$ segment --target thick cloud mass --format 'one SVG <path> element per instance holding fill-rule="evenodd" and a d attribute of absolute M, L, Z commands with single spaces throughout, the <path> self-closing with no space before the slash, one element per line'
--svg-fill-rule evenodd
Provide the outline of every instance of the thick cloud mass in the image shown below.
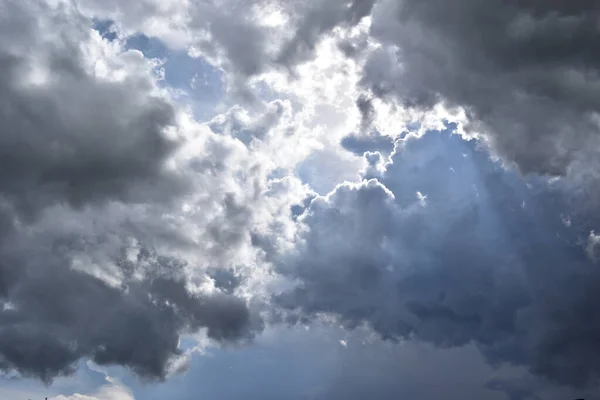
<path fill-rule="evenodd" d="M 600 377 L 600 295 L 600 225 L 598 195 L 600 6 L 591 1 L 413 0 L 204 0 L 0 0 L 0 370 L 47 381 L 73 371 L 81 360 L 90 359 L 101 365 L 123 365 L 143 378 L 162 379 L 185 367 L 179 336 L 201 332 L 214 342 L 227 343 L 254 338 L 266 322 L 329 320 L 332 314 L 342 321 L 341 330 L 365 326 L 385 338 L 385 347 L 408 338 L 443 348 L 478 347 L 490 363 L 524 366 L 537 376 L 576 387 L 595 383 Z M 218 103 L 200 109 L 193 98 L 205 76 L 219 77 Z M 403 129 L 426 131 L 449 115 L 460 116 L 462 123 L 417 139 Z M 488 385 L 518 399 L 534 392 L 500 379 Z M 466 141 L 452 130 L 476 134 L 477 141 Z M 392 384 L 385 395 L 398 397 Z"/>
<path fill-rule="evenodd" d="M 191 333 L 205 327 L 209 338 L 221 341 L 231 341 L 251 336 L 253 330 L 260 328 L 260 322 L 252 316 L 244 300 L 217 290 L 213 292 L 192 292 L 185 278 L 187 265 L 181 261 L 161 256 L 142 248 L 137 253 L 111 258 L 110 249 L 104 241 L 111 238 L 99 238 L 97 243 L 88 243 L 71 237 L 59 236 L 33 237 L 21 231 L 3 233 L 0 249 L 0 334 L 0 369 L 15 370 L 24 375 L 39 377 L 47 381 L 58 375 L 71 372 L 76 361 L 83 357 L 90 357 L 99 364 L 118 364 L 130 367 L 137 373 L 148 378 L 163 378 L 168 373 L 171 360 L 179 354 L 179 334 L 187 332 Z M 104 262 L 108 264 L 105 273 L 93 255 L 83 259 L 83 268 L 77 261 L 86 252 L 103 252 Z M 123 247 L 123 253 L 132 251 Z"/>
<path fill-rule="evenodd" d="M 482 2 L 474 0 L 445 1 L 441 0 L 385 0 L 378 3 L 373 12 L 371 35 L 385 45 L 369 54 L 363 73 L 362 82 L 375 96 L 397 99 L 406 106 L 426 110 L 441 102 L 450 107 L 459 106 L 464 108 L 471 123 L 467 129 L 487 133 L 497 151 L 518 164 L 522 171 L 549 174 L 564 174 L 573 160 L 588 157 L 586 148 L 595 154 L 598 147 L 599 47 L 600 30 L 597 23 L 600 13 L 599 3 L 591 1 L 546 1 L 540 0 L 512 1 L 495 0 Z"/>
<path fill-rule="evenodd" d="M 208 337 L 221 342 L 252 337 L 253 330 L 260 329 L 260 321 L 252 316 L 245 300 L 216 288 L 193 261 L 189 263 L 181 251 L 170 249 L 172 255 L 163 254 L 166 243 L 183 245 L 183 226 L 165 223 L 177 210 L 174 202 L 184 186 L 191 187 L 190 174 L 176 174 L 165 165 L 177 147 L 166 131 L 178 129 L 175 106 L 168 96 L 159 90 L 151 63 L 137 51 L 126 51 L 101 39 L 90 23 L 70 3 L 8 0 L 0 2 L 0 63 L 3 69 L 0 78 L 0 345 L 0 369 L 47 380 L 72 371 L 78 359 L 88 357 L 100 364 L 120 364 L 147 378 L 164 378 L 179 353 L 179 334 L 205 329 Z M 226 212 L 223 220 L 238 216 Z M 221 245 L 235 247 L 223 238 Z"/>
<path fill-rule="evenodd" d="M 461 346 L 474 341 L 493 364 L 505 362 L 528 366 L 531 371 L 561 383 L 577 385 L 590 382 L 600 374 L 600 365 L 594 356 L 600 349 L 597 334 L 600 328 L 598 288 L 600 273 L 586 251 L 589 232 L 583 218 L 569 220 L 569 207 L 562 192 L 539 179 L 524 181 L 516 174 L 491 161 L 475 142 L 467 142 L 447 131 L 398 143 L 388 164 L 365 170 L 371 179 L 359 184 L 341 184 L 328 196 L 315 198 L 299 219 L 307 228 L 297 249 L 281 260 L 278 268 L 281 272 L 299 280 L 299 286 L 278 296 L 278 304 L 310 314 L 337 313 L 349 328 L 367 322 L 383 336 L 391 339 L 416 338 L 444 347 Z M 377 158 L 370 156 L 371 163 L 377 163 Z"/>
<path fill-rule="evenodd" d="M 164 130 L 174 125 L 175 112 L 171 103 L 156 93 L 156 85 L 148 73 L 149 63 L 138 53 L 132 52 L 104 61 L 101 54 L 90 54 L 84 44 L 99 39 L 80 16 L 63 5 L 56 8 L 34 1 L 4 1 L 1 19 L 0 60 L 3 73 L 0 79 L 0 121 L 2 128 L 0 139 L 0 195 L 13 202 L 21 209 L 31 212 L 49 203 L 67 201 L 76 206 L 108 198 L 144 200 L 161 195 L 155 188 L 158 184 L 173 191 L 178 183 L 168 177 L 161 165 L 176 144 L 165 136 Z"/>
<path fill-rule="evenodd" d="M 582 0 L 566 1 L 525 0 L 521 1 L 432 0 L 296 1 L 269 0 L 241 2 L 230 0 L 217 0 L 208 2 L 112 0 L 108 3 L 95 0 L 80 0 L 82 10 L 89 15 L 115 20 L 128 32 L 141 32 L 159 37 L 174 47 L 188 47 L 226 69 L 228 85 L 241 86 L 247 80 L 273 70 L 292 70 L 315 57 L 315 51 L 322 39 L 356 26 L 367 17 L 370 28 L 367 35 L 345 36 L 339 43 L 346 57 L 360 61 L 362 86 L 368 93 L 358 94 L 359 103 L 370 96 L 396 101 L 405 107 L 427 111 L 439 103 L 449 108 L 461 107 L 469 119 L 468 130 L 486 134 L 497 152 L 517 164 L 522 171 L 558 175 L 565 174 L 573 161 L 593 157 L 598 143 L 598 48 L 600 7 L 593 1 Z M 366 122 L 373 110 L 362 106 Z"/>
<path fill-rule="evenodd" d="M 180 354 L 179 335 L 186 332 L 193 333 L 204 327 L 210 338 L 220 341 L 231 341 L 251 337 L 253 331 L 261 328 L 259 320 L 252 316 L 244 300 L 218 290 L 203 292 L 192 288 L 185 278 L 189 267 L 184 261 L 163 256 L 144 248 L 132 248 L 117 242 L 125 239 L 111 237 L 99 231 L 98 236 L 76 237 L 77 233 L 58 234 L 42 230 L 33 235 L 15 227 L 2 233 L 0 249 L 0 334 L 0 369 L 15 370 L 26 376 L 35 376 L 47 381 L 58 375 L 71 372 L 78 358 L 90 357 L 99 364 L 116 364 L 128 366 L 141 376 L 152 379 L 165 377 L 174 358 Z"/>
<path fill-rule="evenodd" d="M 112 0 L 109 5 L 93 0 L 81 0 L 82 9 L 93 15 L 115 19 L 128 31 L 140 31 L 158 36 L 175 46 L 188 46 L 228 70 L 227 81 L 234 85 L 261 74 L 280 69 L 292 70 L 315 57 L 315 50 L 324 37 L 355 26 L 367 16 L 370 28 L 367 35 L 345 36 L 339 43 L 347 58 L 355 59 L 362 70 L 359 79 L 365 93 L 356 95 L 364 115 L 363 124 L 372 118 L 373 111 L 364 100 L 371 96 L 400 103 L 404 107 L 428 112 L 439 103 L 450 109 L 463 108 L 469 122 L 465 128 L 473 132 L 484 133 L 498 153 L 517 164 L 522 171 L 556 175 L 565 174 L 574 161 L 587 160 L 595 156 L 598 145 L 598 50 L 600 6 L 594 1 L 495 0 L 483 2 L 473 0 L 446 1 L 442 0 L 288 1 L 268 0 L 253 2 L 222 0 L 210 2 L 144 1 Z"/>

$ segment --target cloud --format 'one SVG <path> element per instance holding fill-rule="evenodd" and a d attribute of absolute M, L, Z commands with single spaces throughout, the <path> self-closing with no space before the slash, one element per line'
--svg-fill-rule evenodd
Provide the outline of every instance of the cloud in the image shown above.
<path fill-rule="evenodd" d="M 0 366 L 4 369 L 15 369 L 25 376 L 36 376 L 48 381 L 57 375 L 72 372 L 73 365 L 80 357 L 89 357 L 99 364 L 117 364 L 128 366 L 140 375 L 149 378 L 163 378 L 166 374 L 170 361 L 179 354 L 179 334 L 206 328 L 210 338 L 221 341 L 235 340 L 251 334 L 251 315 L 244 301 L 229 294 L 192 294 L 186 287 L 186 283 L 180 279 L 163 277 L 147 278 L 140 281 L 125 278 L 121 287 L 113 287 L 103 280 L 84 272 L 69 268 L 68 253 L 57 255 L 51 253 L 60 251 L 58 246 L 47 251 L 22 255 L 3 250 L 3 272 L 8 265 L 13 274 L 6 293 L 12 306 L 1 313 L 2 327 L 0 334 Z M 177 260 L 159 259 L 158 263 L 172 274 L 176 274 Z"/>
<path fill-rule="evenodd" d="M 168 137 L 167 131 L 174 128 L 176 115 L 173 103 L 160 93 L 151 72 L 154 66 L 137 51 L 122 51 L 101 41 L 99 36 L 75 10 L 65 4 L 53 6 L 37 1 L 6 1 L 1 24 L 4 29 L 0 45 L 0 58 L 4 72 L 1 77 L 0 120 L 4 129 L 0 142 L 0 195 L 25 214 L 32 214 L 49 204 L 66 201 L 75 206 L 112 199 L 141 202 L 161 199 L 165 193 L 182 189 L 175 173 L 164 168 L 165 159 L 177 148 L 176 139 Z"/>
<path fill-rule="evenodd" d="M 383 0 L 355 1 L 186 1 L 5 0 L 0 18 L 0 121 L 6 134 L 0 135 L 0 369 L 48 381 L 73 371 L 80 359 L 125 366 L 145 379 L 164 379 L 188 366 L 179 336 L 204 331 L 211 340 L 222 344 L 251 340 L 269 322 L 308 320 L 332 313 L 347 330 L 366 324 L 387 340 L 416 339 L 445 349 L 476 345 L 493 365 L 507 363 L 526 367 L 537 376 L 580 387 L 599 377 L 597 309 L 598 259 L 597 176 L 597 8 L 590 2 L 504 2 Z M 180 82 L 164 71 L 167 61 L 149 58 L 176 54 L 193 68 L 196 56 L 224 81 L 222 106 L 241 101 L 202 124 L 178 100 L 175 88 L 187 87 L 194 74 Z M 430 132 L 420 139 L 402 132 L 413 122 L 423 132 L 453 112 L 462 117 L 462 136 Z M 516 398 L 530 396 L 529 389 L 492 381 L 491 386 Z M 332 343 L 347 354 L 358 346 L 338 334 Z M 114 385 L 94 396 L 127 395 Z M 565 177 L 550 181 L 539 176 L 547 174 Z M 491 161 L 487 149 L 503 163 Z M 173 71 L 182 66 L 172 57 Z M 479 141 L 463 141 L 472 133 Z"/>
<path fill-rule="evenodd" d="M 79 358 L 89 358 L 100 364 L 122 364 L 146 379 L 164 379 L 181 353 L 179 335 L 205 330 L 210 339 L 223 343 L 248 340 L 263 327 L 259 317 L 236 287 L 224 287 L 208 275 L 209 269 L 224 268 L 232 270 L 254 259 L 250 232 L 259 221 L 269 224 L 271 213 L 278 213 L 277 201 L 287 202 L 287 192 L 259 200 L 270 171 L 235 138 L 236 133 L 217 133 L 191 119 L 159 86 L 156 63 L 135 50 L 126 50 L 118 40 L 104 40 L 70 2 L 8 1 L 2 4 L 0 54 L 5 73 L 1 76 L 0 116 L 5 132 L 0 138 L 0 369 L 50 382 L 54 377 L 73 372 Z M 271 200 L 273 211 L 263 204 Z"/>
<path fill-rule="evenodd" d="M 282 48 L 276 60 L 277 64 L 282 64 L 288 67 L 293 67 L 301 62 L 312 58 L 316 46 L 325 33 L 329 33 L 335 28 L 342 26 L 354 26 L 363 18 L 369 15 L 376 0 L 364 0 L 338 1 L 320 1 L 305 5 L 296 4 L 290 8 L 288 12 L 294 12 L 293 36 Z"/>
<path fill-rule="evenodd" d="M 206 58 L 226 71 L 226 81 L 231 91 L 237 92 L 239 99 L 261 102 L 248 90 L 247 83 L 262 74 L 278 69 L 286 73 L 292 72 L 297 65 L 313 58 L 317 46 L 321 39 L 340 26 L 346 28 L 354 26 L 370 13 L 375 1 L 327 1 L 321 0 L 312 2 L 269 0 L 254 2 L 238 2 L 234 0 L 219 0 L 203 2 L 184 2 L 173 0 L 166 2 L 147 0 L 135 3 L 128 0 L 112 0 L 108 3 L 95 0 L 78 0 L 83 14 L 97 18 L 115 21 L 125 35 L 140 33 L 159 38 L 173 49 L 189 49 L 192 54 Z"/>
<path fill-rule="evenodd" d="M 482 3 L 469 0 L 455 2 L 406 0 L 381 0 L 373 9 L 370 34 L 382 45 L 367 56 L 362 83 L 372 95 L 398 102 L 404 107 L 428 111 L 441 102 L 448 108 L 459 107 L 465 109 L 468 119 L 467 130 L 486 134 L 496 152 L 517 164 L 521 171 L 557 175 L 565 174 L 575 160 L 591 158 L 598 146 L 598 71 L 597 46 L 599 34 L 597 27 L 598 9 L 595 3 L 588 1 L 571 2 L 568 6 L 558 1 L 524 1 L 516 2 L 494 1 Z"/>
<path fill-rule="evenodd" d="M 88 394 L 86 395 L 78 393 L 66 396 L 64 394 L 49 398 L 52 400 L 135 400 L 135 397 L 130 389 L 117 379 L 110 376 L 100 368 L 92 366 L 91 369 L 96 371 L 105 375 L 104 379 L 107 383 L 99 388 L 92 394 Z"/>
<path fill-rule="evenodd" d="M 85 395 L 77 393 L 69 396 L 60 395 L 50 399 L 55 400 L 133 400 L 135 399 L 127 390 L 120 386 L 105 385 L 107 386 L 101 388 L 98 392 L 91 395 Z"/>
<path fill-rule="evenodd" d="M 535 0 L 512 3 L 496 0 L 483 5 L 467 0 L 457 2 L 404 0 L 356 1 L 269 1 L 241 3 L 225 0 L 200 3 L 144 1 L 136 4 L 123 0 L 113 0 L 110 8 L 94 0 L 80 0 L 85 14 L 114 20 L 127 32 L 141 32 L 158 37 L 174 47 L 191 49 L 191 53 L 206 58 L 226 71 L 227 85 L 245 99 L 258 99 L 248 84 L 275 71 L 301 76 L 298 68 L 318 57 L 318 48 L 323 41 L 336 36 L 340 51 L 361 71 L 356 82 L 362 91 L 354 96 L 362 113 L 362 129 L 375 121 L 378 107 L 372 101 L 378 99 L 410 112 L 418 111 L 422 117 L 439 108 L 465 112 L 465 132 L 483 134 L 495 152 L 518 166 L 521 171 L 555 175 L 571 173 L 573 163 L 593 161 L 598 143 L 595 133 L 598 129 L 596 30 L 597 7 L 590 1 L 578 1 L 568 6 L 559 1 L 544 2 Z M 368 25 L 368 30 L 359 35 L 349 33 L 361 23 Z"/>
<path fill-rule="evenodd" d="M 334 313 L 349 328 L 367 323 L 384 338 L 395 340 L 412 338 L 429 342 L 443 348 L 476 344 L 492 364 L 506 363 L 526 366 L 534 373 L 563 384 L 582 385 L 594 382 L 600 372 L 600 364 L 590 355 L 598 351 L 600 344 L 595 334 L 598 329 L 596 286 L 600 278 L 597 268 L 587 256 L 589 231 L 583 221 L 590 216 L 579 215 L 569 227 L 560 216 L 569 215 L 572 205 L 559 180 L 552 185 L 543 179 L 533 177 L 525 181 L 517 174 L 492 161 L 475 141 L 467 142 L 450 133 L 452 126 L 442 133 L 431 132 L 420 139 L 409 138 L 396 144 L 396 149 L 378 178 L 369 178 L 360 183 L 343 183 L 327 195 L 316 197 L 298 219 L 305 227 L 298 239 L 296 248 L 274 262 L 279 272 L 297 281 L 296 287 L 275 296 L 278 304 L 307 316 Z"/>
<path fill-rule="evenodd" d="M 190 53 L 207 59 L 224 69 L 230 93 L 257 104 L 261 95 L 253 84 L 275 71 L 298 78 L 302 74 L 298 68 L 318 58 L 318 50 L 323 41 L 335 36 L 340 52 L 361 71 L 355 82 L 362 90 L 354 96 L 362 113 L 362 129 L 375 121 L 379 106 L 375 106 L 373 100 L 382 100 L 409 113 L 416 112 L 423 118 L 441 107 L 451 112 L 464 112 L 466 133 L 484 134 L 494 152 L 515 163 L 521 171 L 555 175 L 571 173 L 573 163 L 594 161 L 598 126 L 596 39 L 598 35 L 596 24 L 598 9 L 591 1 L 578 1 L 569 6 L 557 1 L 546 2 L 534 0 L 510 3 L 495 0 L 484 5 L 468 0 L 450 3 L 439 0 L 421 2 L 416 0 L 322 1 L 307 2 L 270 0 L 242 3 L 226 0 L 199 3 L 189 2 L 145 0 L 134 4 L 126 0 L 112 0 L 110 5 L 92 0 L 79 0 L 85 15 L 114 20 L 128 34 L 140 32 L 160 38 L 173 48 L 190 49 Z M 361 23 L 369 28 L 360 34 L 350 33 Z"/>

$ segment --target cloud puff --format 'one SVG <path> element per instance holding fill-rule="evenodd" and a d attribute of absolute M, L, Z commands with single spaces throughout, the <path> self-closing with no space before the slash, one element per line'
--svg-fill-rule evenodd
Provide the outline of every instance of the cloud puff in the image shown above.
<path fill-rule="evenodd" d="M 296 249 L 276 261 L 277 271 L 298 281 L 298 286 L 275 297 L 278 304 L 308 315 L 337 314 L 348 328 L 366 322 L 384 337 L 391 339 L 414 338 L 430 342 L 440 347 L 453 347 L 475 342 L 491 363 L 508 363 L 526 366 L 533 372 L 561 383 L 576 385 L 589 383 L 600 374 L 600 365 L 593 356 L 600 346 L 595 334 L 599 330 L 597 287 L 600 274 L 589 257 L 588 228 L 582 215 L 568 227 L 563 218 L 571 212 L 568 198 L 556 182 L 554 188 L 542 179 L 531 178 L 528 182 L 496 163 L 473 141 L 464 141 L 450 129 L 441 133 L 432 132 L 417 140 L 413 138 L 398 142 L 394 153 L 377 179 L 369 176 L 361 183 L 343 183 L 325 197 L 316 197 L 298 219 L 306 228 L 298 239 Z"/>
<path fill-rule="evenodd" d="M 53 400 L 134 400 L 134 397 L 125 389 L 120 386 L 113 386 L 107 385 L 99 390 L 98 392 L 91 395 L 85 395 L 77 393 L 69 396 L 62 395 L 51 398 Z"/>

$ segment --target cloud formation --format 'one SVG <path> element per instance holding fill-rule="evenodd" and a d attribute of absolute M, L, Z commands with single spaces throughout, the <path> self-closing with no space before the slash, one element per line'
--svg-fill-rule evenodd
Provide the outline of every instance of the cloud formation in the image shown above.
<path fill-rule="evenodd" d="M 468 0 L 454 2 L 406 0 L 382 0 L 374 7 L 370 35 L 384 45 L 368 55 L 361 83 L 375 96 L 394 100 L 409 108 L 429 110 L 441 102 L 448 108 L 460 107 L 465 110 L 469 122 L 465 129 L 486 134 L 496 152 L 517 164 L 521 171 L 557 175 L 565 174 L 573 161 L 593 156 L 598 145 L 598 39 L 600 35 L 597 23 L 600 10 L 594 1 L 565 2 L 557 1 L 490 1 L 485 3 Z"/>
<path fill-rule="evenodd" d="M 255 98 L 245 85 L 260 76 L 275 71 L 288 71 L 295 75 L 297 67 L 313 59 L 322 40 L 345 31 L 339 42 L 340 50 L 361 68 L 360 85 L 363 91 L 356 99 L 363 113 L 363 125 L 372 118 L 373 111 L 367 99 L 374 97 L 396 104 L 403 108 L 427 113 L 437 106 L 463 110 L 468 123 L 463 128 L 470 132 L 484 134 L 496 152 L 517 165 L 521 171 L 555 175 L 566 174 L 573 162 L 592 159 L 597 146 L 598 104 L 597 20 L 600 10 L 594 2 L 585 0 L 570 2 L 531 0 L 510 2 L 495 0 L 483 4 L 470 0 L 463 0 L 453 3 L 437 0 L 422 2 L 417 0 L 319 1 L 306 2 L 269 0 L 243 3 L 227 0 L 201 2 L 112 0 L 109 5 L 93 0 L 80 0 L 82 10 L 87 15 L 116 21 L 125 33 L 139 32 L 158 37 L 174 48 L 191 49 L 191 53 L 207 58 L 227 71 L 225 80 L 246 99 Z M 347 33 L 367 19 L 369 28 L 365 34 L 355 35 Z"/>
<path fill-rule="evenodd" d="M 101 44 L 99 35 L 89 28 L 86 20 L 66 5 L 51 6 L 42 2 L 30 1 L 22 2 L 4 1 L 1 25 L 3 29 L 0 50 L 3 74 L 1 78 L 0 119 L 4 132 L 0 139 L 0 194 L 24 213 L 31 214 L 50 204 L 66 201 L 75 206 L 111 199 L 142 201 L 163 196 L 164 191 L 177 191 L 178 181 L 163 166 L 164 161 L 176 147 L 175 139 L 169 139 L 164 132 L 175 125 L 174 105 L 160 93 L 151 73 L 153 65 L 136 51 L 120 53 L 115 49 Z"/>
<path fill-rule="evenodd" d="M 278 271 L 299 281 L 293 290 L 283 292 L 276 298 L 279 304 L 307 315 L 338 314 L 345 326 L 352 328 L 366 322 L 382 336 L 394 340 L 415 338 L 444 348 L 476 343 L 492 364 L 505 363 L 526 366 L 534 373 L 563 384 L 582 385 L 593 382 L 600 372 L 600 365 L 591 355 L 600 349 L 596 334 L 599 329 L 597 287 L 600 275 L 593 260 L 589 258 L 588 231 L 581 215 L 565 224 L 571 210 L 565 193 L 542 179 L 532 178 L 528 182 L 494 162 L 474 141 L 466 142 L 449 129 L 443 133 L 432 132 L 419 139 L 411 138 L 397 143 L 395 151 L 384 166 L 366 171 L 365 182 L 341 184 L 327 196 L 314 198 L 298 220 L 307 227 L 299 238 L 297 248 L 278 261 Z"/>
<path fill-rule="evenodd" d="M 552 382 L 579 387 L 597 382 L 600 364 L 592 355 L 600 352 L 597 287 L 600 246 L 597 192 L 598 105 L 597 52 L 599 7 L 592 1 L 365 0 L 261 1 L 0 0 L 0 121 L 3 130 L 0 136 L 0 370 L 48 381 L 73 371 L 80 359 L 126 367 L 145 379 L 165 379 L 187 361 L 180 342 L 181 335 L 202 333 L 221 344 L 250 340 L 268 323 L 322 321 L 323 313 L 338 319 L 346 330 L 366 325 L 390 343 L 413 339 L 447 349 L 475 344 L 492 365 L 513 364 Z M 219 106 L 201 123 L 178 99 L 194 84 L 196 60 L 219 77 Z M 177 53 L 193 72 L 170 82 L 163 59 Z M 518 398 L 537 395 L 529 386 L 494 380 L 488 387 Z M 461 116 L 460 125 L 419 136 L 406 131 L 426 132 L 452 114 Z M 151 54 L 150 41 L 162 49 Z"/>
<path fill-rule="evenodd" d="M 78 237 L 42 231 L 37 235 L 30 235 L 18 230 L 4 235 L 0 252 L 2 259 L 0 265 L 2 310 L 0 314 L 0 367 L 5 370 L 15 370 L 26 376 L 35 376 L 49 382 L 54 376 L 72 372 L 76 361 L 86 356 L 100 364 L 117 364 L 129 367 L 141 376 L 152 379 L 163 378 L 169 373 L 170 365 L 183 352 L 179 347 L 179 335 L 205 329 L 208 336 L 215 340 L 225 342 L 251 337 L 254 330 L 260 329 L 260 321 L 253 317 L 245 301 L 232 294 L 217 289 L 207 292 L 188 280 L 187 264 L 179 259 L 163 256 L 144 248 L 116 246 L 117 254 L 111 254 L 114 238 L 95 231 L 96 236 Z"/>
<path fill-rule="evenodd" d="M 113 0 L 110 7 L 93 0 L 81 0 L 82 8 L 90 14 L 118 21 L 125 31 L 139 31 L 156 35 L 176 47 L 191 47 L 195 53 L 208 58 L 228 71 L 226 78 L 231 86 L 240 86 L 246 80 L 276 70 L 294 71 L 298 66 L 313 59 L 320 41 L 342 31 L 349 31 L 367 17 L 369 28 L 365 35 L 344 35 L 339 44 L 343 53 L 361 67 L 360 85 L 364 92 L 356 97 L 363 114 L 363 125 L 374 117 L 368 98 L 372 96 L 398 105 L 405 109 L 429 112 L 440 104 L 449 109 L 463 109 L 468 123 L 463 127 L 468 131 L 485 135 L 496 152 L 517 165 L 521 171 L 555 175 L 566 174 L 573 162 L 594 158 L 597 145 L 598 105 L 597 20 L 600 10 L 594 2 L 585 0 L 569 2 L 532 0 L 513 2 L 496 0 L 483 4 L 470 0 L 449 3 L 441 0 L 319 1 L 306 2 L 274 0 L 242 3 L 224 0 L 202 3 L 145 1 L 135 4 L 125 0 Z"/>
<path fill-rule="evenodd" d="M 204 329 L 211 340 L 228 342 L 250 338 L 261 326 L 260 319 L 250 311 L 246 301 L 230 290 L 223 292 L 205 272 L 208 264 L 234 253 L 240 240 L 227 225 L 243 221 L 248 212 L 232 192 L 235 186 L 214 189 L 201 205 L 214 213 L 199 220 L 186 207 L 195 173 L 212 169 L 217 181 L 225 180 L 229 169 L 215 167 L 208 155 L 190 154 L 184 144 L 193 141 L 193 151 L 213 150 L 226 154 L 233 144 L 211 132 L 201 141 L 190 139 L 200 126 L 182 129 L 182 115 L 167 93 L 159 88 L 153 64 L 139 53 L 102 39 L 89 22 L 71 4 L 8 0 L 2 3 L 0 54 L 3 67 L 0 116 L 3 128 L 0 144 L 0 369 L 50 381 L 56 376 L 72 372 L 79 358 L 90 358 L 100 364 L 120 364 L 148 379 L 163 379 L 180 353 L 179 335 Z M 193 258 L 187 256 L 195 235 L 204 236 L 204 253 Z M 185 208 L 189 219 L 181 217 Z M 225 162 L 225 155 L 215 161 Z"/>

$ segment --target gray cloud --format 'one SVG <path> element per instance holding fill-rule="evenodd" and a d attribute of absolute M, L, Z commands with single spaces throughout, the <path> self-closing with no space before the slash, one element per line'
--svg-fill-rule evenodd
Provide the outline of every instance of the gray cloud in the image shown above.
<path fill-rule="evenodd" d="M 533 0 L 510 2 L 499 0 L 483 3 L 467 0 L 450 3 L 442 0 L 316 1 L 311 2 L 270 0 L 243 3 L 227 0 L 199 3 L 176 3 L 163 8 L 154 0 L 135 3 L 125 0 L 113 0 L 110 7 L 95 0 L 80 0 L 83 8 L 92 15 L 115 19 L 129 31 L 152 33 L 150 27 L 157 23 L 163 31 L 156 34 L 165 40 L 192 48 L 226 70 L 228 83 L 247 99 L 253 98 L 245 86 L 247 79 L 273 69 L 294 70 L 297 65 L 313 58 L 317 44 L 336 29 L 354 27 L 363 17 L 371 17 L 369 35 L 352 35 L 340 38 L 340 47 L 345 55 L 363 65 L 361 85 L 365 92 L 359 101 L 363 111 L 363 124 L 373 117 L 363 99 L 372 96 L 401 103 L 405 107 L 427 111 L 441 103 L 449 108 L 462 107 L 468 118 L 467 130 L 486 134 L 494 150 L 525 172 L 559 175 L 568 173 L 573 163 L 594 161 L 598 144 L 598 29 L 596 24 L 600 11 L 596 3 L 582 0 L 569 2 Z M 282 25 L 266 26 L 260 22 L 265 9 L 279 11 L 286 19 Z M 382 44 L 377 47 L 369 46 L 368 42 Z"/>
<path fill-rule="evenodd" d="M 199 171 L 172 172 L 165 166 L 181 143 L 167 136 L 166 129 L 177 129 L 176 106 L 159 88 L 151 65 L 139 52 L 116 49 L 99 42 L 90 22 L 69 3 L 49 4 L 38 0 L 3 1 L 0 19 L 0 61 L 3 73 L 0 79 L 0 262 L 0 369 L 50 382 L 54 377 L 73 372 L 80 358 L 90 358 L 100 364 L 123 364 L 146 379 L 164 379 L 173 361 L 180 354 L 179 335 L 205 329 L 208 337 L 222 343 L 251 338 L 254 332 L 263 328 L 260 320 L 232 290 L 204 290 L 198 286 L 208 282 L 200 266 L 175 253 L 184 253 L 192 241 L 181 232 L 183 226 L 164 223 L 178 209 L 172 206 L 193 186 L 192 174 Z M 203 226 L 214 242 L 231 250 L 239 239 L 227 225 L 246 221 L 248 208 L 235 202 L 232 196 L 226 195 L 222 226 Z M 209 201 L 220 202 L 220 194 L 214 190 Z"/>
<path fill-rule="evenodd" d="M 338 27 L 351 27 L 370 14 L 376 0 L 321 0 L 308 2 L 296 0 L 268 0 L 241 2 L 234 0 L 214 0 L 203 2 L 170 2 L 167 7 L 157 0 L 145 0 L 138 2 L 127 0 L 112 0 L 108 3 L 96 0 L 77 0 L 85 13 L 98 18 L 115 20 L 125 33 L 142 32 L 150 36 L 156 36 L 165 41 L 172 47 L 193 48 L 195 54 L 199 54 L 227 71 L 226 80 L 232 90 L 245 100 L 256 100 L 246 86 L 248 79 L 274 69 L 281 69 L 293 74 L 296 66 L 313 58 L 318 41 Z M 268 12 L 278 12 L 285 22 L 278 25 L 264 24 L 265 15 L 269 16 Z M 349 43 L 346 48 L 351 54 L 354 44 Z"/>
<path fill-rule="evenodd" d="M 398 99 L 404 106 L 426 110 L 441 102 L 450 107 L 459 106 L 465 109 L 470 122 L 466 129 L 487 133 L 496 151 L 519 166 L 523 172 L 563 175 L 574 160 L 585 159 L 598 148 L 598 67 L 598 39 L 600 35 L 597 24 L 600 9 L 596 2 L 527 1 L 512 2 L 500 1 L 479 2 L 468 0 L 454 2 L 438 1 L 388 0 L 379 2 L 373 11 L 371 35 L 385 45 L 369 54 L 361 82 L 377 97 Z"/>
<path fill-rule="evenodd" d="M 117 364 L 127 366 L 143 377 L 153 379 L 166 377 L 171 360 L 181 353 L 178 347 L 179 334 L 206 328 L 209 337 L 218 341 L 231 341 L 251 337 L 253 331 L 261 328 L 260 321 L 252 316 L 245 302 L 231 294 L 221 292 L 192 294 L 185 279 L 186 263 L 145 250 L 140 251 L 135 259 L 116 260 L 125 275 L 118 287 L 90 274 L 91 265 L 87 271 L 70 268 L 74 252 L 80 250 L 77 243 L 58 238 L 37 239 L 32 244 L 22 243 L 24 234 L 4 238 L 1 254 L 0 274 L 2 285 L 0 295 L 4 307 L 0 312 L 0 369 L 16 370 L 25 376 L 38 377 L 48 382 L 56 376 L 72 372 L 76 361 L 83 357 L 89 357 L 99 364 Z M 143 264 L 146 273 L 144 278 L 135 277 Z"/>
<path fill-rule="evenodd" d="M 356 104 L 359 111 L 361 115 L 361 130 L 367 130 L 371 127 L 374 117 L 375 113 L 375 109 L 372 103 L 372 99 L 371 99 L 363 95 L 357 99 Z"/>
<path fill-rule="evenodd" d="M 492 364 L 507 363 L 526 366 L 534 373 L 557 382 L 577 386 L 594 382 L 600 373 L 600 365 L 592 355 L 600 349 L 597 290 L 600 274 L 586 250 L 589 233 L 586 222 L 594 215 L 573 217 L 569 226 L 564 221 L 572 209 L 559 180 L 552 189 L 545 180 L 532 177 L 528 181 L 492 162 L 476 142 L 464 142 L 458 135 L 428 133 L 423 139 L 400 142 L 380 177 L 358 184 L 342 184 L 327 196 L 314 199 L 299 220 L 309 227 L 297 249 L 275 263 L 280 273 L 299 280 L 299 286 L 276 296 L 279 305 L 310 315 L 326 312 L 337 314 L 348 328 L 366 322 L 384 337 L 394 340 L 413 337 L 445 348 L 476 343 Z"/>
<path fill-rule="evenodd" d="M 0 140 L 0 195 L 28 214 L 50 204 L 65 201 L 77 206 L 113 198 L 138 201 L 155 200 L 182 185 L 162 167 L 166 157 L 175 149 L 176 143 L 165 136 L 164 130 L 175 125 L 175 110 L 169 100 L 156 94 L 156 86 L 150 75 L 141 70 L 137 75 L 129 71 L 123 81 L 99 77 L 89 69 L 96 60 L 85 54 L 79 45 L 92 40 L 88 22 L 64 5 L 54 8 L 37 1 L 5 1 L 1 19 L 0 60 L 3 72 L 0 82 L 0 122 L 4 128 Z M 130 53 L 123 68 L 144 68 L 144 61 L 135 53 Z"/>
<path fill-rule="evenodd" d="M 293 37 L 285 43 L 275 61 L 289 68 L 311 58 L 317 44 L 324 34 L 330 33 L 333 28 L 341 26 L 354 26 L 363 18 L 370 14 L 376 0 L 363 0 L 337 1 L 322 1 L 307 3 L 301 2 L 293 4 L 297 7 L 290 7 L 291 15 L 297 21 L 293 26 Z"/>

